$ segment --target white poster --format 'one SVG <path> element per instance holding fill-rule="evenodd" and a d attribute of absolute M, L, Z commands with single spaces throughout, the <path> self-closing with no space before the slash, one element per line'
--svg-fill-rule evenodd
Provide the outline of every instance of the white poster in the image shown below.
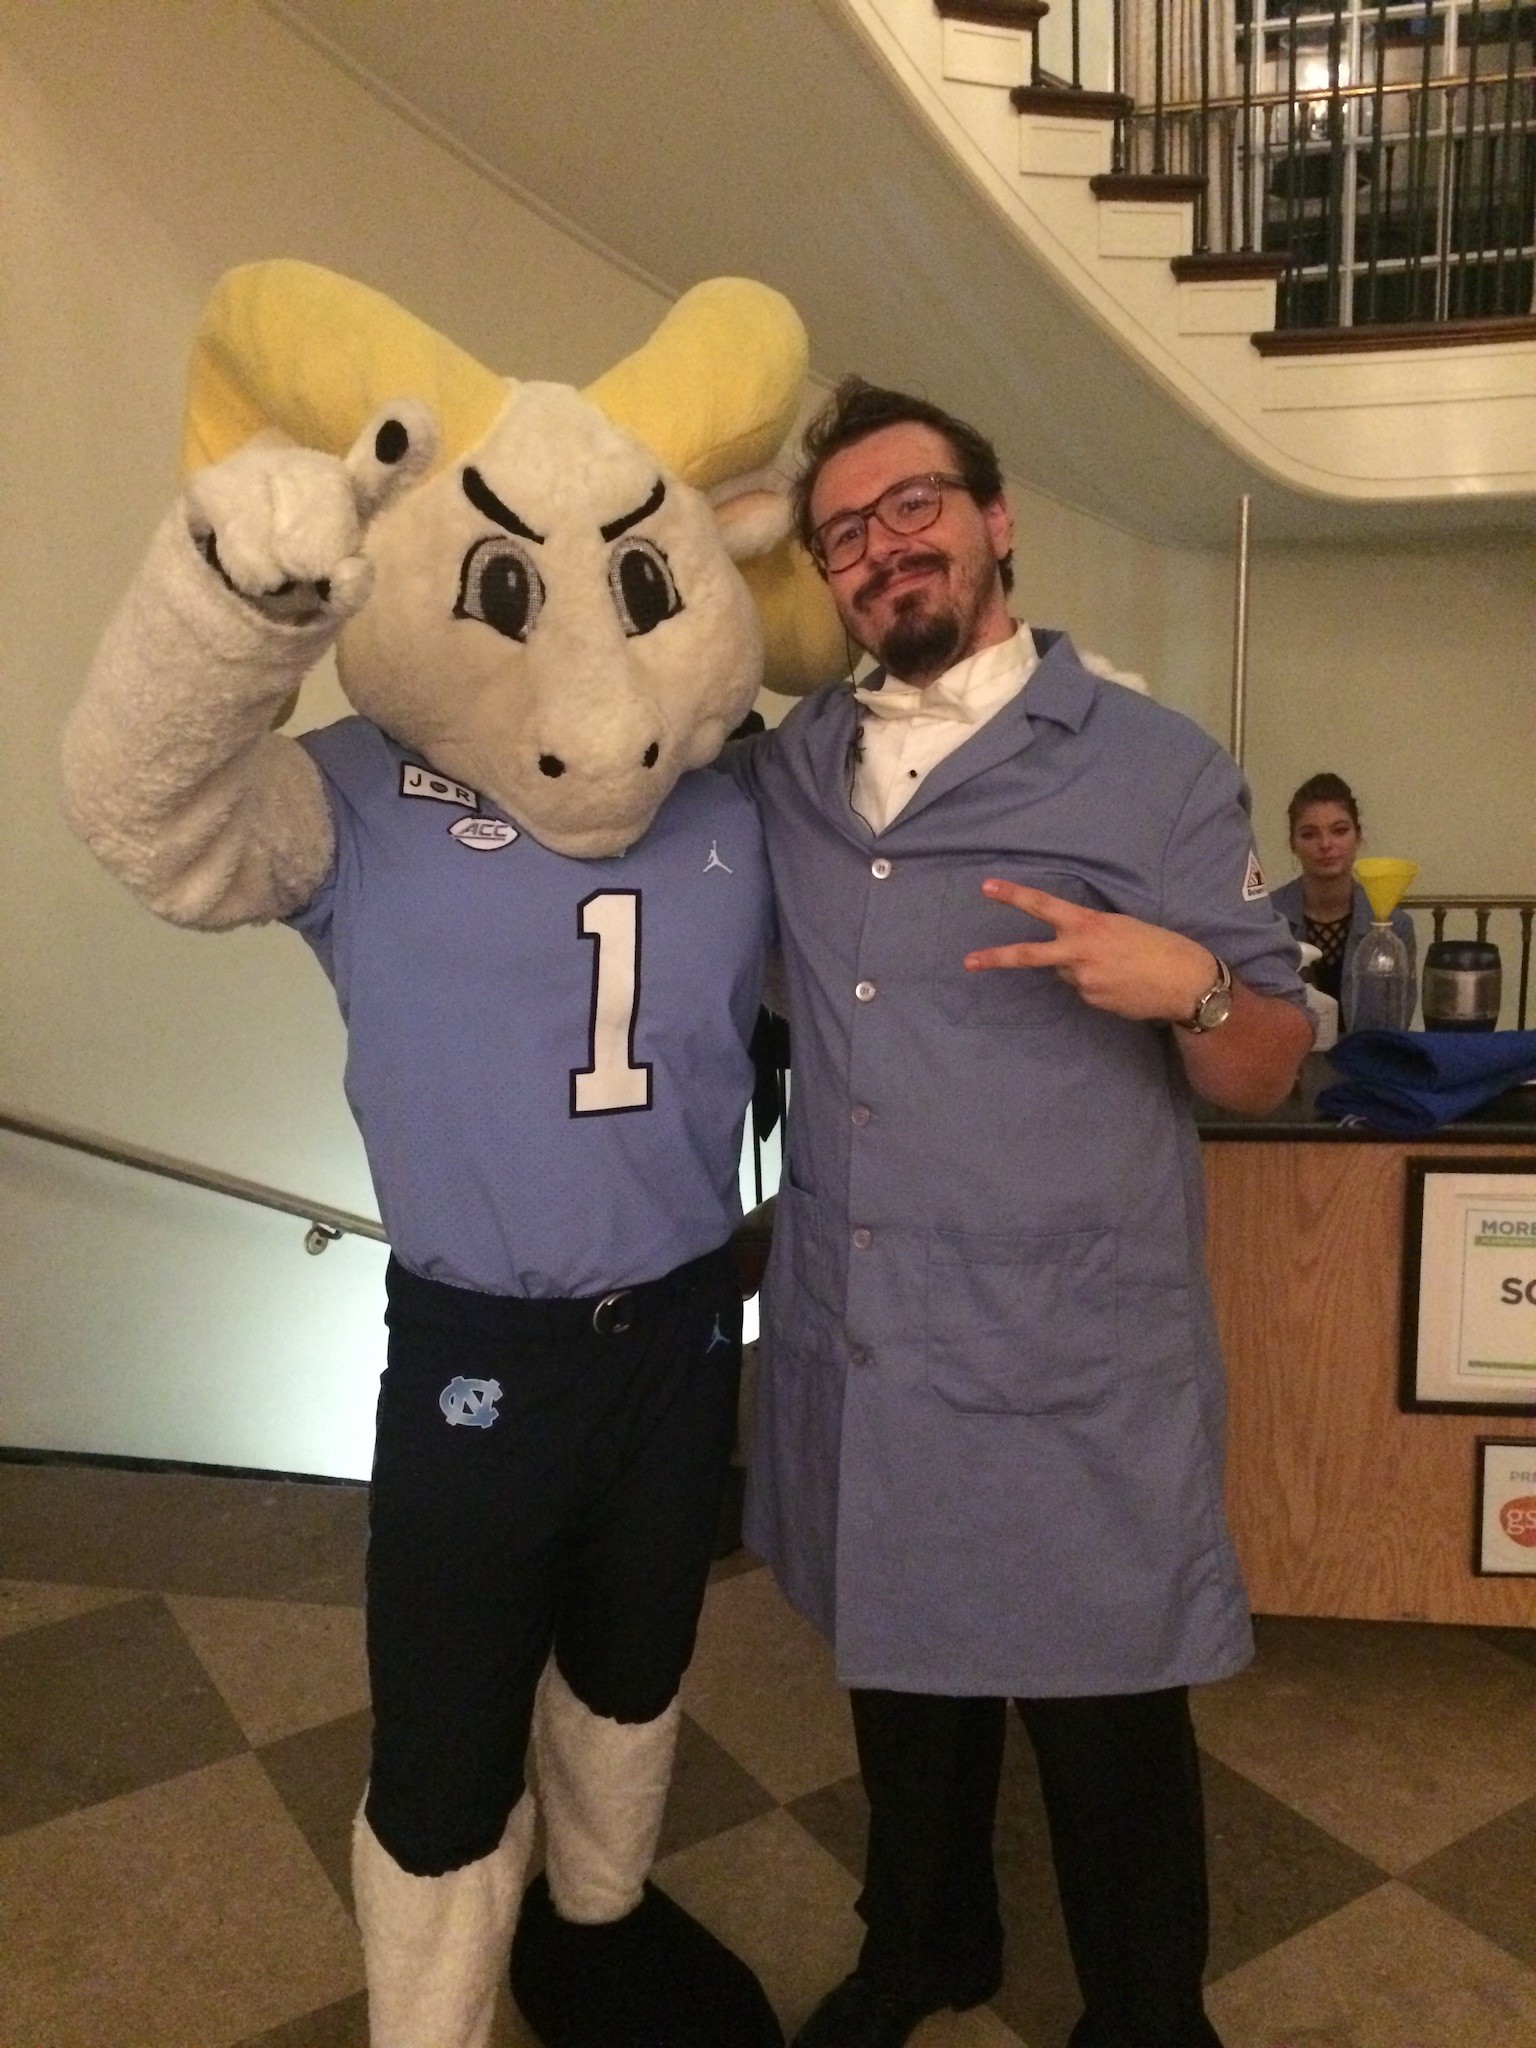
<path fill-rule="evenodd" d="M 1521 1440 L 1480 1440 L 1476 1448 L 1479 1460 L 1476 1571 L 1486 1575 L 1536 1575 L 1536 1438 Z"/>
<path fill-rule="evenodd" d="M 1536 1172 L 1444 1167 L 1418 1162 L 1411 1169 L 1409 1246 L 1413 1244 L 1413 1200 L 1419 1202 L 1418 1263 L 1406 1290 L 1404 1406 L 1451 1405 L 1476 1410 L 1536 1408 Z"/>

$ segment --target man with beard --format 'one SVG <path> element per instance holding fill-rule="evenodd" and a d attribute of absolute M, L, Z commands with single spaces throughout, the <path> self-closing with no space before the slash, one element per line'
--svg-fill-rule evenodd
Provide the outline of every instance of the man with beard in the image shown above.
<path fill-rule="evenodd" d="M 748 1533 L 794 1604 L 834 1641 L 871 1808 L 860 1961 L 803 2027 L 798 2048 L 899 2048 L 927 2013 L 985 2001 L 1001 1981 L 1002 1932 L 990 1843 L 1009 1698 L 1015 1700 L 1039 1763 L 1061 1901 L 1085 2006 L 1071 2048 L 1210 2048 L 1217 2039 L 1202 2006 L 1208 1906 L 1199 1775 L 1186 1688 L 1233 1673 L 1252 1654 L 1248 1613 L 1221 1507 L 1223 1376 L 1202 1259 L 1202 1174 L 1190 1096 L 1260 1112 L 1285 1096 L 1310 1037 L 1290 934 L 1269 904 L 1253 853 L 1244 788 L 1233 762 L 1193 723 L 1087 671 L 1064 635 L 1018 627 L 1008 612 L 1013 527 L 994 450 L 935 406 L 852 379 L 809 430 L 796 513 L 850 636 L 882 665 L 865 683 L 808 698 L 736 764 L 762 812 L 784 936 L 794 1068 L 785 1164 L 767 1285 Z"/>

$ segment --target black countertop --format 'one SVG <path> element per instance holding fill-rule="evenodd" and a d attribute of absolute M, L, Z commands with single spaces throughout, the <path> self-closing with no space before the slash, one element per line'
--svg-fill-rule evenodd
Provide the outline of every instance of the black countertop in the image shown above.
<path fill-rule="evenodd" d="M 1244 1116 L 1198 1100 L 1194 1108 L 1197 1126 L 1203 1141 L 1253 1142 L 1266 1141 L 1411 1144 L 1502 1143 L 1536 1145 L 1536 1084 L 1514 1089 L 1457 1122 L 1410 1136 L 1341 1125 L 1321 1115 L 1316 1108 L 1316 1093 L 1337 1078 L 1325 1054 L 1307 1054 L 1296 1089 L 1274 1110 L 1258 1117 Z"/>

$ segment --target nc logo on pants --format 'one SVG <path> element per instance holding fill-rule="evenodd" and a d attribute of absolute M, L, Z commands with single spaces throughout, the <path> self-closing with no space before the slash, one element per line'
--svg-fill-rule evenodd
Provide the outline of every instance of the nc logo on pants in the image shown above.
<path fill-rule="evenodd" d="M 498 1418 L 495 1404 L 503 1397 L 503 1390 L 496 1380 L 476 1379 L 455 1376 L 444 1389 L 439 1398 L 439 1405 L 449 1425 L 488 1429 Z"/>

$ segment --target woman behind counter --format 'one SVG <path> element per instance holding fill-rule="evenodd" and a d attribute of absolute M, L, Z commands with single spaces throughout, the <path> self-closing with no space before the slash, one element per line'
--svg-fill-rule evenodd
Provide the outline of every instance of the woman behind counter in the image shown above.
<path fill-rule="evenodd" d="M 1298 940 L 1317 946 L 1321 955 L 1310 977 L 1317 988 L 1339 1001 L 1348 964 L 1373 918 L 1368 899 L 1352 872 L 1363 838 L 1358 804 L 1348 784 L 1338 775 L 1322 773 L 1310 777 L 1295 791 L 1288 806 L 1289 844 L 1301 867 L 1301 875 L 1272 892 L 1272 900 Z M 1391 926 L 1407 947 L 1410 967 L 1416 969 L 1416 941 L 1412 920 L 1400 908 L 1392 913 Z"/>

